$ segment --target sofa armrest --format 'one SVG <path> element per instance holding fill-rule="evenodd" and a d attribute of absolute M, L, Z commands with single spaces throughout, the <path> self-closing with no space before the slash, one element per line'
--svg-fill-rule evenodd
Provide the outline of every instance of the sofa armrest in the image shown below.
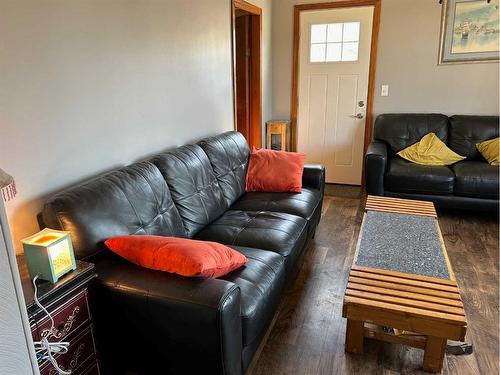
<path fill-rule="evenodd" d="M 325 169 L 323 165 L 317 164 L 305 164 L 303 172 L 302 182 L 303 186 L 308 187 L 314 188 L 320 190 L 323 195 L 325 180 Z"/>
<path fill-rule="evenodd" d="M 368 194 L 384 196 L 384 180 L 387 164 L 387 147 L 385 143 L 378 141 L 372 141 L 369 145 L 366 153 L 365 162 L 366 189 Z"/>
<path fill-rule="evenodd" d="M 117 259 L 113 254 L 108 258 L 96 262 L 96 270 L 99 276 L 94 284 L 91 295 L 96 319 L 98 343 L 104 344 L 103 354 L 108 367 L 113 368 L 121 359 L 133 361 L 133 357 L 140 358 L 142 362 L 135 365 L 152 373 L 214 373 L 226 375 L 242 375 L 242 359 L 241 292 L 236 284 L 220 279 L 187 278 L 143 268 Z M 125 339 L 126 345 L 116 344 Z"/>

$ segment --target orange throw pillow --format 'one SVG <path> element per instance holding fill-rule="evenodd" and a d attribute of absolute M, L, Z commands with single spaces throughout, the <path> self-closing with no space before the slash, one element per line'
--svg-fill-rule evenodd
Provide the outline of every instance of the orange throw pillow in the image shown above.
<path fill-rule="evenodd" d="M 247 258 L 242 254 L 226 246 L 215 242 L 201 241 L 182 238 L 147 235 L 125 235 L 111 238 L 105 241 L 106 246 L 112 251 L 135 264 L 148 268 L 177 274 L 182 276 L 216 278 L 224 275 L 242 266 L 247 262 Z"/>
<path fill-rule="evenodd" d="M 254 148 L 250 156 L 249 165 L 246 178 L 246 192 L 256 191 L 261 192 L 293 192 L 300 193 L 302 190 L 302 177 L 305 159 L 305 154 L 292 152 L 278 151 L 263 149 L 258 150 Z"/>

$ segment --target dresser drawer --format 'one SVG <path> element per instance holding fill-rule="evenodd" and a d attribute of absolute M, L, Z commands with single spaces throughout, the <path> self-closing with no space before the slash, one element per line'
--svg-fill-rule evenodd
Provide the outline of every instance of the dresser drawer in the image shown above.
<path fill-rule="evenodd" d="M 82 333 L 70 341 L 69 349 L 67 353 L 54 356 L 60 368 L 65 371 L 78 369 L 84 362 L 95 355 L 95 349 L 92 328 L 91 325 Z M 45 360 L 41 367 L 40 372 L 41 375 L 58 375 L 58 371 L 54 369 L 51 363 Z"/>
<path fill-rule="evenodd" d="M 87 289 L 84 289 L 66 302 L 54 309 L 49 311 L 54 319 L 55 327 L 55 333 L 49 337 L 49 341 L 63 341 L 67 336 L 76 331 L 90 321 L 90 316 L 87 295 Z M 50 319 L 46 315 L 37 325 L 37 329 L 33 334 L 34 340 L 39 341 L 41 337 L 45 337 L 49 332 L 51 325 Z"/>

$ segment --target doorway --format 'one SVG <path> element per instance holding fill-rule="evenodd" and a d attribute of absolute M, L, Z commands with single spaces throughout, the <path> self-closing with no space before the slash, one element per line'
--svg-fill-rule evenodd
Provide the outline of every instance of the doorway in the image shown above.
<path fill-rule="evenodd" d="M 292 94 L 292 140 L 297 151 L 305 153 L 308 161 L 326 165 L 326 182 L 339 184 L 362 185 L 363 179 L 364 155 L 371 136 L 371 129 L 376 49 L 380 4 L 378 0 L 355 0 L 332 3 L 299 5 L 295 7 L 294 48 L 294 72 Z"/>
<path fill-rule="evenodd" d="M 261 22 L 262 10 L 258 7 L 241 0 L 232 0 L 233 26 L 233 65 L 235 129 L 244 135 L 250 147 L 260 148 L 262 144 L 261 76 Z"/>

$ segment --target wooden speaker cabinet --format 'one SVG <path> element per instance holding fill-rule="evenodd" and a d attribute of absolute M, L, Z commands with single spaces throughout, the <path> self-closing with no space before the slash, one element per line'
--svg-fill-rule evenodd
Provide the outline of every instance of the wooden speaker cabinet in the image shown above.
<path fill-rule="evenodd" d="M 274 150 L 283 151 L 290 151 L 290 125 L 289 121 L 277 121 L 273 120 L 266 123 L 266 148 Z"/>

